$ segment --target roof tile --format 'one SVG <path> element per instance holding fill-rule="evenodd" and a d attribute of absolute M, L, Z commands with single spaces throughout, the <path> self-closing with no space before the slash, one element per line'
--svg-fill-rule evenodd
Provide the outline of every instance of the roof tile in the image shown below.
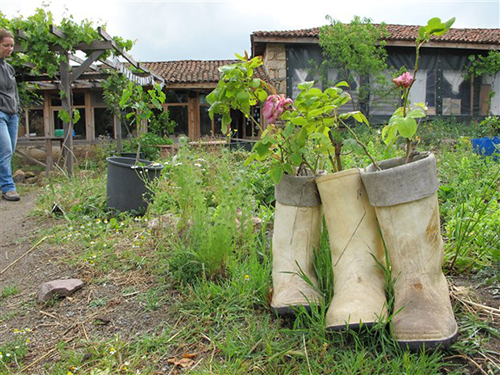
<path fill-rule="evenodd" d="M 164 78 L 167 83 L 215 83 L 219 81 L 219 67 L 236 63 L 240 60 L 217 60 L 213 61 L 205 60 L 182 60 L 180 61 L 170 61 L 148 62 L 143 63 L 148 69 Z M 256 70 L 256 76 L 266 81 L 268 81 L 267 77 L 263 69 L 260 68 Z"/>
<path fill-rule="evenodd" d="M 448 33 L 442 36 L 431 38 L 435 41 L 461 43 L 494 44 L 500 45 L 500 29 L 462 28 L 452 28 Z M 299 30 L 273 31 L 257 31 L 252 33 L 252 37 L 294 38 L 299 38 L 306 37 L 317 38 L 319 34 L 319 27 Z M 388 24 L 386 26 L 390 36 L 385 40 L 390 41 L 414 41 L 418 34 L 418 30 L 420 26 Z"/>

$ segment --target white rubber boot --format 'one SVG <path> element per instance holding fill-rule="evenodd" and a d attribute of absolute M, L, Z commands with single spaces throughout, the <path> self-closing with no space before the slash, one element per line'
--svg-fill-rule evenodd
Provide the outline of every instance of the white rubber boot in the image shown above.
<path fill-rule="evenodd" d="M 310 280 L 314 286 L 318 286 L 313 267 L 313 250 L 319 246 L 321 227 L 321 205 L 314 177 L 292 176 L 284 175 L 280 184 L 276 188 L 276 204 L 274 224 L 274 230 L 272 242 L 273 248 L 273 268 L 272 272 L 273 286 L 273 294 L 271 304 L 271 308 L 281 315 L 293 314 L 300 305 L 310 310 L 310 304 L 318 304 L 320 297 L 316 290 L 299 275 L 303 272 Z"/>
<path fill-rule="evenodd" d="M 385 276 L 382 268 L 385 264 L 384 247 L 373 207 L 369 203 L 366 192 L 361 182 L 359 169 L 351 169 L 320 177 L 316 179 L 321 198 L 330 242 L 334 279 L 334 295 L 326 315 L 326 328 L 333 330 L 346 329 L 347 325 L 351 329 L 358 329 L 363 326 L 370 326 L 379 320 L 384 321 L 387 316 L 387 308 L 385 292 Z"/>
<path fill-rule="evenodd" d="M 375 208 L 377 216 L 388 251 L 394 282 L 395 301 L 392 333 L 401 346 L 416 350 L 435 347 L 439 345 L 449 346 L 457 334 L 458 329 L 451 304 L 448 285 L 442 270 L 444 251 L 440 228 L 437 192 L 438 187 L 435 158 L 433 154 L 425 153 L 416 158 L 412 163 L 404 164 L 402 158 L 388 160 L 379 164 L 383 171 L 375 171 L 372 165 L 361 174 L 371 203 Z"/>

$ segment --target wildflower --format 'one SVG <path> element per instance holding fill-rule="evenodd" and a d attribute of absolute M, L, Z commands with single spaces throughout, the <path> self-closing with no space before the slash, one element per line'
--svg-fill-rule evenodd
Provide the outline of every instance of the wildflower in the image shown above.
<path fill-rule="evenodd" d="M 106 218 L 103 222 L 105 223 L 103 224 L 107 224 L 108 222 L 108 220 Z"/>
<path fill-rule="evenodd" d="M 248 273 L 246 276 L 245 274 L 245 281 L 248 281 L 250 277 L 249 277 Z"/>
<path fill-rule="evenodd" d="M 25 342 L 26 342 L 26 345 L 29 345 L 30 344 L 30 340 L 28 337 Z"/>
<path fill-rule="evenodd" d="M 113 347 L 111 349 L 110 347 L 109 353 L 113 355 L 116 351 Z"/>
<path fill-rule="evenodd" d="M 414 80 L 413 76 L 408 72 L 405 72 L 400 76 L 394 79 L 393 80 L 396 86 L 396 88 L 401 87 L 405 88 L 409 88 L 412 84 Z"/>
<path fill-rule="evenodd" d="M 264 107 L 263 114 L 268 123 L 273 123 L 280 118 L 285 109 L 289 109 L 289 108 L 293 103 L 292 99 L 287 98 L 283 94 L 279 95 L 270 95 L 267 99 Z"/>

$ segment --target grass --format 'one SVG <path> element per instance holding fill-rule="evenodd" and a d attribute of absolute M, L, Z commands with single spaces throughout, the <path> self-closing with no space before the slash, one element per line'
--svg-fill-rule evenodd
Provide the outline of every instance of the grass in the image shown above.
<path fill-rule="evenodd" d="M 105 176 L 97 169 L 78 174 L 71 181 L 63 177 L 45 188 L 37 206 L 37 215 L 54 218 L 54 226 L 46 232 L 52 245 L 65 249 L 67 263 L 85 274 L 91 284 L 98 286 L 122 280 L 139 280 L 134 283 L 123 283 L 119 293 L 122 298 L 133 298 L 144 313 L 161 315 L 161 324 L 138 335 L 76 337 L 74 341 L 66 342 L 61 339 L 56 349 L 58 356 L 44 364 L 44 372 L 52 374 L 156 374 L 161 373 L 228 374 L 464 374 L 466 364 L 477 370 L 471 359 L 480 354 L 499 359 L 487 351 L 488 343 L 499 336 L 498 330 L 489 321 L 454 302 L 460 329 L 460 338 L 449 350 L 411 353 L 398 348 L 385 323 L 359 332 L 352 331 L 329 333 L 324 330 L 324 315 L 332 296 L 333 279 L 327 234 L 323 233 L 315 264 L 320 290 L 325 299 L 319 307 L 309 312 L 299 311 L 296 319 L 281 319 L 268 309 L 272 261 L 268 223 L 273 223 L 272 185 L 265 172 L 265 165 L 244 166 L 242 153 L 210 153 L 184 148 L 178 156 L 164 161 L 166 165 L 153 202 L 144 216 L 140 217 L 108 211 L 105 207 Z M 498 194 L 492 183 L 496 181 L 498 164 L 477 157 L 470 152 L 470 146 L 465 142 L 457 148 L 439 150 L 439 168 L 442 187 L 439 194 L 442 211 L 444 236 L 447 243 L 447 270 L 450 275 L 468 273 L 471 277 L 486 272 L 494 285 L 498 269 L 498 244 L 485 248 L 481 246 L 498 226 L 500 219 L 493 213 Z M 467 242 L 458 249 L 457 229 L 464 221 L 460 206 L 471 201 L 472 195 L 488 206 L 488 213 L 476 218 L 481 230 L 469 231 Z M 16 360 L 0 361 L 0 374 L 25 373 L 21 370 L 33 362 L 25 360 L 30 347 L 18 339 L 0 346 L 0 352 L 15 354 Z M 367 160 L 354 154 L 347 156 L 346 167 L 367 164 Z M 110 301 L 104 297 L 95 297 L 88 302 L 96 312 Z M 377 157 L 387 152 L 372 142 L 367 145 Z M 499 370 L 490 361 L 485 361 L 484 371 L 492 374 Z M 14 292 L 4 287 L 0 299 L 8 299 Z M 254 225 L 253 217 L 261 219 L 260 227 Z M 51 211 L 55 203 L 61 209 L 56 213 Z M 390 301 L 392 291 L 389 284 L 387 292 Z"/>

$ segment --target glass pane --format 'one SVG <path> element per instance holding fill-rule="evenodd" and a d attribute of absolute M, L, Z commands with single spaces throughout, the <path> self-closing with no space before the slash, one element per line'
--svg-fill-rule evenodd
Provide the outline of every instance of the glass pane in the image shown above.
<path fill-rule="evenodd" d="M 211 120 L 209 116 L 208 109 L 209 107 L 205 106 L 201 106 L 199 107 L 200 111 L 200 132 L 201 136 L 212 136 L 212 125 Z"/>
<path fill-rule="evenodd" d="M 73 93 L 73 105 L 85 105 L 85 95 L 84 93 L 76 92 L 78 93 Z"/>
<path fill-rule="evenodd" d="M 60 98 L 59 94 L 52 94 L 50 95 L 51 101 L 51 106 L 62 106 L 62 102 Z"/>
<path fill-rule="evenodd" d="M 85 122 L 86 124 L 85 117 L 85 110 L 81 109 L 79 110 L 80 114 L 80 118 L 78 122 L 74 124 L 73 123 L 74 135 L 75 133 L 74 139 L 86 139 L 86 129 Z M 54 129 L 63 129 L 63 123 L 61 119 L 60 119 L 58 115 L 59 111 L 54 111 Z"/>
<path fill-rule="evenodd" d="M 18 138 L 24 137 L 28 137 L 29 135 L 27 134 L 26 125 L 26 120 L 25 111 L 21 111 L 23 112 L 18 115 L 19 122 L 18 125 Z"/>
<path fill-rule="evenodd" d="M 188 101 L 188 95 L 186 91 L 182 90 L 168 90 L 166 93 L 166 103 L 187 103 Z"/>
<path fill-rule="evenodd" d="M 109 137 L 114 138 L 114 128 L 113 115 L 108 111 L 104 108 L 95 108 L 94 111 L 95 135 L 96 139 L 100 136 Z"/>
<path fill-rule="evenodd" d="M 30 137 L 39 136 L 41 137 L 45 135 L 44 131 L 43 110 L 37 110 L 28 110 L 29 134 Z"/>
<path fill-rule="evenodd" d="M 168 110 L 170 114 L 170 119 L 178 123 L 174 130 L 174 134 L 177 135 L 181 134 L 188 135 L 188 106 L 168 106 Z"/>

